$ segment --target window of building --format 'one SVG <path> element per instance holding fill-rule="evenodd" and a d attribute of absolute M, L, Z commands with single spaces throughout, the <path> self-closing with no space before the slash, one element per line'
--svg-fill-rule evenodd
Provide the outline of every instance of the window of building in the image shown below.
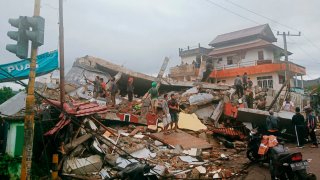
<path fill-rule="evenodd" d="M 221 58 L 219 58 L 217 59 L 217 63 L 221 63 L 223 60 L 222 56 Z"/>
<path fill-rule="evenodd" d="M 279 84 L 283 84 L 285 81 L 285 76 L 281 75 L 279 75 Z"/>
<path fill-rule="evenodd" d="M 258 86 L 262 87 L 263 88 L 273 88 L 273 80 L 272 76 L 264 76 L 260 77 L 257 77 Z"/>
<path fill-rule="evenodd" d="M 232 56 L 228 56 L 227 59 L 227 65 L 232 65 L 233 63 L 233 57 Z"/>
<path fill-rule="evenodd" d="M 263 51 L 258 51 L 258 60 L 264 60 L 264 55 Z"/>

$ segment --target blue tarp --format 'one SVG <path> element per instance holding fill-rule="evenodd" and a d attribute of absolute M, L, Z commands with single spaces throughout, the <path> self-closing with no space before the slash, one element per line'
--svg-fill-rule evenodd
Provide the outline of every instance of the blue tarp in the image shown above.
<path fill-rule="evenodd" d="M 0 82 L 6 82 L 15 81 L 16 79 L 20 80 L 24 79 L 28 79 L 30 71 L 30 59 L 25 59 L 23 60 L 7 64 L 0 65 Z M 58 51 L 56 50 L 54 51 L 45 53 L 37 56 L 36 76 L 40 76 L 49 73 L 58 68 Z M 8 75 L 11 74 L 12 76 Z"/>

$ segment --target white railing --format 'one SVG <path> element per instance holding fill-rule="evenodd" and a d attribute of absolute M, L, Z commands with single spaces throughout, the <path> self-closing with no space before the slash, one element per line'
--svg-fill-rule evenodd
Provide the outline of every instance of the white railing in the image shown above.
<path fill-rule="evenodd" d="M 224 65 L 216 66 L 215 69 L 216 70 L 230 69 L 242 67 L 254 66 L 257 65 L 257 60 L 253 60 L 255 61 L 246 61 L 235 64 L 228 65 Z"/>

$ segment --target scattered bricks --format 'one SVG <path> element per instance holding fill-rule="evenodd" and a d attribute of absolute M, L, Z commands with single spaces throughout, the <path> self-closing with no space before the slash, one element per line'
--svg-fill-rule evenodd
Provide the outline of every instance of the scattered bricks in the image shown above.
<path fill-rule="evenodd" d="M 182 173 L 174 176 L 176 177 L 174 178 L 181 179 L 186 179 L 187 178 L 187 174 L 186 173 Z"/>
<path fill-rule="evenodd" d="M 195 179 L 199 179 L 200 177 L 200 172 L 195 168 L 191 171 L 190 178 Z"/>
<path fill-rule="evenodd" d="M 232 175 L 232 171 L 228 169 L 223 169 L 220 174 L 221 174 L 222 178 L 230 178 Z"/>

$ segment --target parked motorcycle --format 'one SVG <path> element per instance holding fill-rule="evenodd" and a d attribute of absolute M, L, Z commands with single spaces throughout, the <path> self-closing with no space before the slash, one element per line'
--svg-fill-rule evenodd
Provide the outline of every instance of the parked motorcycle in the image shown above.
<path fill-rule="evenodd" d="M 263 156 L 258 153 L 261 142 L 262 135 L 258 133 L 257 129 L 253 129 L 250 133 L 248 144 L 247 156 L 250 161 L 255 162 L 268 163 L 270 172 L 272 179 L 291 180 L 312 180 L 317 178 L 314 174 L 308 174 L 307 169 L 309 161 L 303 160 L 301 152 L 289 153 L 285 148 L 283 143 L 280 143 L 274 147 L 268 149 L 268 150 Z M 285 130 L 281 132 L 282 134 Z"/>

